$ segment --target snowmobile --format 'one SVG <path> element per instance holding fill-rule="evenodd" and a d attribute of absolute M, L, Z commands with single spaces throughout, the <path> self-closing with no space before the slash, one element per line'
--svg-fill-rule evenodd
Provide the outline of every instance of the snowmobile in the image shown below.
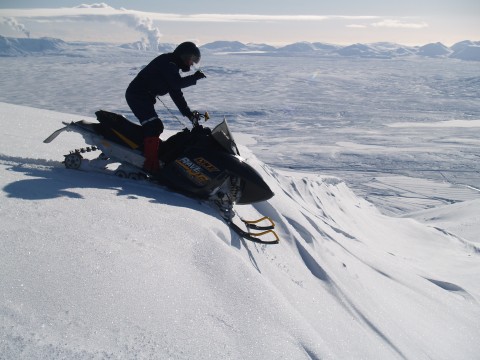
<path fill-rule="evenodd" d="M 144 157 L 143 152 L 143 134 L 141 126 L 130 121 L 122 115 L 101 110 L 96 112 L 98 123 L 90 122 L 84 120 L 68 123 L 63 121 L 64 127 L 57 130 L 43 141 L 50 144 L 62 131 L 75 132 L 82 135 L 89 147 L 72 150 L 66 155 L 63 164 L 69 169 L 92 170 L 113 173 L 117 176 L 131 179 L 152 181 L 188 196 L 207 201 L 215 206 L 231 229 L 241 237 L 254 242 L 264 244 L 278 244 L 279 238 L 274 230 L 275 224 L 271 218 L 264 216 L 257 220 L 246 220 L 239 217 L 244 226 L 237 225 L 233 220 L 236 214 L 232 205 L 250 204 L 270 199 L 274 194 L 258 172 L 243 160 L 225 119 L 212 129 L 200 124 L 200 119 L 209 120 L 209 113 L 201 114 L 195 111 L 191 129 L 186 128 L 161 143 L 159 150 L 159 159 L 163 165 L 160 173 L 153 176 L 143 170 Z M 100 150 L 100 156 L 90 160 L 84 154 Z M 117 169 L 111 170 L 113 165 L 118 165 Z"/>

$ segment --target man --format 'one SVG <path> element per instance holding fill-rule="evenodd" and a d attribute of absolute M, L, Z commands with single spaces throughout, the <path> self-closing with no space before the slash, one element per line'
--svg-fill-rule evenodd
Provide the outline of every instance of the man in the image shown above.
<path fill-rule="evenodd" d="M 206 77 L 201 71 L 197 71 L 192 75 L 181 77 L 179 71 L 186 72 L 190 71 L 190 67 L 200 61 L 201 54 L 197 46 L 191 42 L 183 42 L 171 53 L 166 53 L 157 57 L 138 73 L 126 90 L 126 99 L 129 106 L 142 125 L 144 136 L 144 170 L 154 175 L 159 173 L 160 169 L 158 157 L 158 151 L 160 143 L 159 137 L 164 128 L 163 124 L 154 109 L 156 95 L 164 95 L 168 93 L 178 108 L 182 115 L 192 120 L 193 115 L 182 93 L 181 89 L 197 84 L 198 80 Z"/>

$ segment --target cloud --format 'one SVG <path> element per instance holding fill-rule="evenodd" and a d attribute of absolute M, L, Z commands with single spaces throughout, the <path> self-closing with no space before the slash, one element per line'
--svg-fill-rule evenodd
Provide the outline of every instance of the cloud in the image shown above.
<path fill-rule="evenodd" d="M 50 21 L 73 21 L 77 22 L 86 21 L 102 21 L 122 23 L 135 30 L 146 35 L 148 43 L 148 47 L 153 50 L 157 50 L 162 35 L 157 27 L 153 25 L 153 20 L 141 12 L 125 10 L 126 9 L 116 9 L 104 3 L 95 3 L 93 4 L 82 4 L 72 8 L 40 9 L 5 9 L 5 13 L 14 14 L 18 17 L 22 17 L 43 22 Z M 23 31 L 29 36 L 23 26 L 15 21 L 13 17 L 9 17 L 5 22 L 16 29 Z"/>
<path fill-rule="evenodd" d="M 349 24 L 351 25 L 346 25 L 347 28 L 367 28 L 367 26 L 366 25 L 356 24 Z"/>
<path fill-rule="evenodd" d="M 107 16 L 113 15 L 128 14 L 143 18 L 147 18 L 158 21 L 195 22 L 252 22 L 275 21 L 322 21 L 336 19 L 363 20 L 369 20 L 378 19 L 378 16 L 359 16 L 337 15 L 270 15 L 248 14 L 185 14 L 145 12 L 134 10 L 130 10 L 123 8 L 116 9 L 105 3 L 96 3 L 94 4 L 84 4 L 71 8 L 60 8 L 48 9 L 44 8 L 38 9 L 2 9 L 3 13 L 9 14 L 9 16 L 37 18 L 42 17 L 78 17 L 90 15 Z"/>
<path fill-rule="evenodd" d="M 157 50 L 162 36 L 159 30 L 154 24 L 154 21 L 171 22 L 209 22 L 213 23 L 226 22 L 280 22 L 284 21 L 301 22 L 306 22 L 325 21 L 334 19 L 367 20 L 379 19 L 375 16 L 339 16 L 309 15 L 269 15 L 247 14 L 193 14 L 187 15 L 181 14 L 145 12 L 121 8 L 117 9 L 103 3 L 83 4 L 71 8 L 11 9 L 2 9 L 2 13 L 12 17 L 25 18 L 35 21 L 44 22 L 73 21 L 77 22 L 86 21 L 102 21 L 122 23 L 135 30 L 145 35 L 150 49 Z"/>
<path fill-rule="evenodd" d="M 295 22 L 314 21 L 323 21 L 336 19 L 367 20 L 378 19 L 378 16 L 355 16 L 333 15 L 277 15 L 243 14 L 199 14 L 185 15 L 175 14 L 155 13 L 151 13 L 151 17 L 156 20 L 168 21 L 205 22 L 270 22 L 291 21 Z"/>
<path fill-rule="evenodd" d="M 100 8 L 109 8 L 114 9 L 108 5 L 104 3 L 97 3 L 95 4 L 83 4 L 73 7 L 76 8 L 87 8 L 91 9 Z"/>
<path fill-rule="evenodd" d="M 18 23 L 16 19 L 12 17 L 4 17 L 2 22 L 10 27 L 15 30 L 24 33 L 25 36 L 30 37 L 30 33 L 23 24 Z"/>
<path fill-rule="evenodd" d="M 114 8 L 105 3 L 83 4 L 69 8 L 14 9 L 2 9 L 2 16 L 19 19 L 27 18 L 31 21 L 46 22 L 73 21 L 77 22 L 88 21 L 121 23 L 144 35 L 143 42 L 148 44 L 149 49 L 157 50 L 162 35 L 155 23 L 161 22 L 210 23 L 282 23 L 289 22 L 304 23 L 327 22 L 340 22 L 345 26 L 352 29 L 379 28 L 390 28 L 419 29 L 428 27 L 427 23 L 419 21 L 413 21 L 406 18 L 373 16 L 325 15 L 276 15 L 254 14 L 182 14 L 145 12 L 120 8 Z"/>
<path fill-rule="evenodd" d="M 387 19 L 379 22 L 373 23 L 370 25 L 374 27 L 393 28 L 402 28 L 417 29 L 424 28 L 428 27 L 428 24 L 424 22 L 416 23 L 406 23 L 399 20 Z"/>

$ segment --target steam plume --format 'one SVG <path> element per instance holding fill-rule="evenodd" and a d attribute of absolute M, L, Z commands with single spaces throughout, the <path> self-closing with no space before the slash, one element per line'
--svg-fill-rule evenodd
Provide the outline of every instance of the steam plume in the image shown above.
<path fill-rule="evenodd" d="M 149 18 L 145 17 L 140 17 L 136 15 L 132 14 L 118 15 L 118 19 L 125 24 L 130 27 L 146 35 L 150 50 L 157 50 L 160 43 L 161 34 L 158 28 L 153 25 L 153 21 Z"/>
<path fill-rule="evenodd" d="M 144 43 L 148 42 L 147 47 L 151 50 L 158 50 L 158 46 L 160 43 L 161 34 L 157 27 L 154 26 L 152 19 L 128 12 L 128 10 L 121 8 L 117 10 L 105 3 L 95 3 L 93 4 L 82 4 L 74 8 L 81 9 L 103 9 L 107 11 L 112 11 L 115 13 L 104 13 L 106 14 L 99 13 L 94 15 L 87 15 L 82 18 L 88 19 L 92 16 L 97 20 L 99 16 L 103 16 L 113 21 L 121 22 L 125 24 L 129 27 L 134 29 L 146 35 L 146 40 L 142 39 Z M 124 13 L 117 13 L 122 12 Z"/>
<path fill-rule="evenodd" d="M 22 32 L 25 36 L 29 38 L 30 37 L 30 33 L 23 24 L 18 23 L 16 19 L 12 17 L 3 17 L 3 23 L 9 26 L 14 30 Z"/>

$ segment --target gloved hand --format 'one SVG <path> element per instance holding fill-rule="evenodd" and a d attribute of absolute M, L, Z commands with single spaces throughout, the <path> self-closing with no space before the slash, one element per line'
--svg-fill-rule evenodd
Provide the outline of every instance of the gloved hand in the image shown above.
<path fill-rule="evenodd" d="M 189 120 L 193 122 L 193 121 L 196 117 L 198 121 L 198 117 L 199 113 L 198 111 L 192 111 L 188 116 Z"/>
<path fill-rule="evenodd" d="M 195 79 L 196 80 L 203 79 L 201 78 L 206 78 L 206 76 L 201 70 L 197 70 L 193 75 L 193 76 Z"/>

